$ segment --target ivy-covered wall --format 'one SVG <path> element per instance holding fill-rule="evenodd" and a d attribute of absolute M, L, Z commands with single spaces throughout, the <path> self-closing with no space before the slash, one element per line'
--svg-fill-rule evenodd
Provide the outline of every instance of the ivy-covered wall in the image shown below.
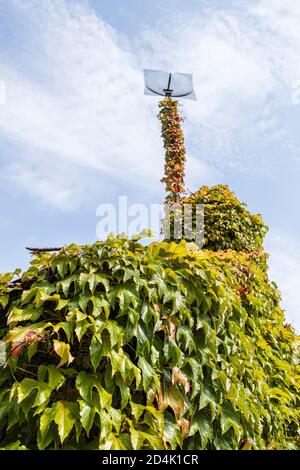
<path fill-rule="evenodd" d="M 299 340 L 285 320 L 279 305 L 280 297 L 275 284 L 269 281 L 266 268 L 266 257 L 262 249 L 262 240 L 265 228 L 259 216 L 252 216 L 227 188 L 219 186 L 211 189 L 203 188 L 189 199 L 206 203 L 206 249 L 198 250 L 186 241 L 153 243 L 145 248 L 139 241 L 111 237 L 107 241 L 81 247 L 70 245 L 57 254 L 42 254 L 35 257 L 30 268 L 16 279 L 14 273 L 0 277 L 0 338 L 6 343 L 7 361 L 0 369 L 0 448 L 53 449 L 57 448 L 86 449 L 299 449 Z"/>

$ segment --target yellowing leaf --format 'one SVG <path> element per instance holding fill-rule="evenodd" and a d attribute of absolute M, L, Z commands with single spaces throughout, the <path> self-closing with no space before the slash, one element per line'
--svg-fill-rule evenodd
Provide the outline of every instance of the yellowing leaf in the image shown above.
<path fill-rule="evenodd" d="M 74 359 L 70 352 L 70 345 L 60 341 L 56 340 L 54 340 L 54 350 L 56 353 L 60 358 L 61 359 L 58 365 L 58 367 L 60 367 L 65 364 L 69 365 Z"/>

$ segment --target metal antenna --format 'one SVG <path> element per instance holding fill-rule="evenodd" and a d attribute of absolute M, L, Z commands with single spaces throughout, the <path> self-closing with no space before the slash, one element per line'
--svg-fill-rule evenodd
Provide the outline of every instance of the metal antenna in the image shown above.
<path fill-rule="evenodd" d="M 197 99 L 194 91 L 193 84 L 193 78 L 191 74 L 182 73 L 161 71 L 159 70 L 144 69 L 145 91 L 144 91 L 146 95 L 171 97 L 174 98 L 183 98 L 188 99 L 195 100 Z M 172 82 L 172 88 L 170 87 Z"/>
<path fill-rule="evenodd" d="M 168 84 L 167 88 L 163 90 L 165 92 L 165 96 L 172 96 L 173 90 L 170 89 L 171 80 L 172 76 L 172 73 L 169 74 Z"/>

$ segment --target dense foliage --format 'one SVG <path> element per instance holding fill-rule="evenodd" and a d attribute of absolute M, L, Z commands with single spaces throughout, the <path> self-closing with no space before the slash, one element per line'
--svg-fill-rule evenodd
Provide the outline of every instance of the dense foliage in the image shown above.
<path fill-rule="evenodd" d="M 184 144 L 184 135 L 181 126 L 181 121 L 184 119 L 179 115 L 178 108 L 178 102 L 169 97 L 160 102 L 160 111 L 158 116 L 162 124 L 162 135 L 165 151 L 165 168 L 164 166 L 165 175 L 161 181 L 165 183 L 167 195 L 166 200 L 167 203 L 176 201 L 181 194 L 184 193 L 184 182 L 185 170 L 186 152 Z"/>
<path fill-rule="evenodd" d="M 204 204 L 204 221 L 205 225 L 204 238 L 204 248 L 215 251 L 230 249 L 245 252 L 252 252 L 263 248 L 262 244 L 267 228 L 263 222 L 259 214 L 252 214 L 246 209 L 246 205 L 238 200 L 226 185 L 217 185 L 211 188 L 203 185 L 198 191 L 180 199 L 179 203 L 182 207 L 186 204 L 190 204 L 193 208 L 193 232 L 196 228 L 196 213 L 195 208 L 197 204 Z M 173 213 L 170 214 L 172 220 Z"/>
<path fill-rule="evenodd" d="M 0 336 L 6 343 L 7 361 L 0 369 L 0 448 L 53 449 L 177 449 L 284 449 L 299 448 L 299 370 L 297 351 L 297 339 L 291 327 L 285 323 L 276 286 L 269 281 L 265 270 L 261 270 L 256 260 L 263 255 L 257 252 L 241 253 L 232 250 L 222 251 L 195 250 L 184 241 L 154 243 L 146 247 L 138 241 L 112 237 L 105 241 L 82 247 L 73 245 L 56 254 L 42 254 L 35 257 L 30 268 L 18 278 L 13 274 L 2 276 L 0 282 Z"/>

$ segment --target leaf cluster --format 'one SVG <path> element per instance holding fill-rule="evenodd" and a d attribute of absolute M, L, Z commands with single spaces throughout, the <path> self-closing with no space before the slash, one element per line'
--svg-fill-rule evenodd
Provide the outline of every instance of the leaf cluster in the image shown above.
<path fill-rule="evenodd" d="M 188 243 L 160 242 L 144 247 L 138 240 L 111 237 L 104 241 L 82 247 L 71 245 L 57 254 L 39 254 L 34 258 L 29 269 L 16 279 L 16 273 L 0 276 L 0 340 L 5 341 L 7 358 L 0 370 L 0 448 L 11 449 L 214 449 L 267 448 L 286 449 L 299 448 L 299 361 L 296 334 L 285 322 L 277 289 L 251 253 L 239 253 L 235 251 L 191 250 Z"/>

